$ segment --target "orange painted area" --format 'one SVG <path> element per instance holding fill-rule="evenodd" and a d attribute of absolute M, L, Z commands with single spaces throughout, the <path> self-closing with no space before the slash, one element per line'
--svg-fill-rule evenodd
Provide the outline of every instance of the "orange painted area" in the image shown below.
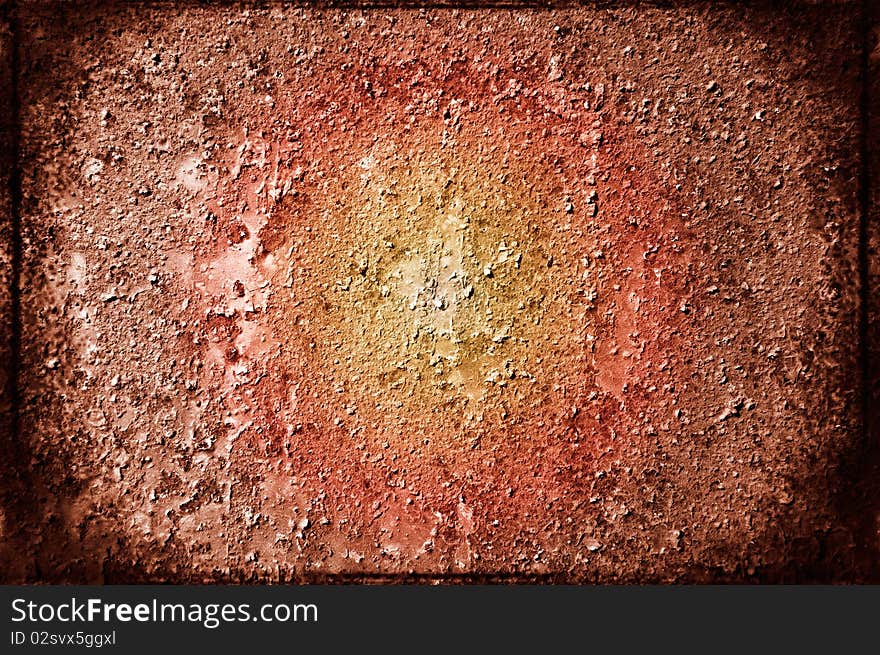
<path fill-rule="evenodd" d="M 320 506 L 322 562 L 334 570 L 362 570 L 364 553 L 380 549 L 383 569 L 490 569 L 502 543 L 533 542 L 539 553 L 565 551 L 590 517 L 590 493 L 605 460 L 618 461 L 671 422 L 682 365 L 675 361 L 684 272 L 685 219 L 631 130 L 597 112 L 602 90 L 534 67 L 505 71 L 499 55 L 444 64 L 418 59 L 366 63 L 308 81 L 311 86 L 283 85 L 240 113 L 242 124 L 230 125 L 229 147 L 202 195 L 214 229 L 194 267 L 204 306 L 206 377 L 222 377 L 232 459 L 255 464 L 280 514 L 299 503 Z"/>

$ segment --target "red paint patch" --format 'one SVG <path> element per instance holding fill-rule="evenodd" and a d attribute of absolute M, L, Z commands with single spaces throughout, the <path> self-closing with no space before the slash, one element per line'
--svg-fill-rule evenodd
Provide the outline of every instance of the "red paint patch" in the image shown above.
<path fill-rule="evenodd" d="M 330 570 L 490 569 L 501 544 L 530 543 L 535 559 L 520 566 L 551 567 L 591 519 L 590 496 L 604 460 L 625 457 L 672 420 L 683 220 L 627 126 L 603 122 L 595 107 L 603 102 L 603 91 L 533 67 L 510 72 L 492 57 L 443 65 L 415 58 L 396 65 L 388 52 L 385 61 L 360 65 L 282 86 L 243 114 L 227 161 L 216 161 L 220 177 L 203 195 L 218 227 L 196 266 L 206 304 L 207 349 L 227 380 L 233 455 L 243 463 L 268 456 L 262 475 L 280 514 L 299 503 L 321 517 L 320 559 Z M 378 551 L 383 556 L 363 565 L 363 554 Z"/>

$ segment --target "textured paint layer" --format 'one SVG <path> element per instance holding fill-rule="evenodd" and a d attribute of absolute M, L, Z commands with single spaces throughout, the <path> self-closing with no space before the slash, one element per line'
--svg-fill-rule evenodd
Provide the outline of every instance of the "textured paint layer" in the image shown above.
<path fill-rule="evenodd" d="M 676 207 L 627 126 L 600 116 L 605 90 L 586 76 L 566 79 L 553 60 L 510 63 L 503 54 L 467 43 L 429 55 L 402 53 L 380 40 L 359 47 L 355 27 L 347 57 L 319 59 L 308 76 L 278 84 L 229 132 L 233 136 L 203 197 L 215 238 L 200 264 L 213 364 L 223 369 L 240 410 L 232 420 L 243 444 L 271 453 L 270 475 L 280 500 L 323 493 L 328 517 L 344 521 L 351 504 L 376 507 L 375 525 L 363 526 L 363 550 L 374 540 L 402 566 L 420 559 L 450 561 L 467 570 L 514 534 L 539 530 L 552 515 L 568 522 L 586 500 L 599 457 L 614 456 L 615 442 L 636 440 L 646 406 L 662 407 L 652 420 L 672 421 L 676 398 L 669 377 L 683 303 L 679 295 L 684 215 Z M 359 540 L 348 532 L 334 540 L 330 529 L 325 542 L 343 557 Z M 575 498 L 573 506 L 552 507 L 562 497 Z"/>

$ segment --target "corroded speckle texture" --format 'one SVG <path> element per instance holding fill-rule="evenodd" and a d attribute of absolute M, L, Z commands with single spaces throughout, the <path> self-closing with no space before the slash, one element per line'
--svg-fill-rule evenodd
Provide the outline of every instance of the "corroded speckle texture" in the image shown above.
<path fill-rule="evenodd" d="M 13 66 L 12 38 L 7 18 L 6 2 L 0 2 L 0 92 L 0 180 L 0 363 L 0 453 L 0 474 L 5 482 L 0 487 L 0 566 L 5 566 L 11 577 L 19 574 L 22 569 L 14 563 L 15 557 L 7 557 L 8 546 L 13 542 L 16 518 L 10 504 L 19 485 L 17 470 L 17 451 L 14 430 L 14 386 L 15 366 L 13 361 L 14 341 L 14 244 L 13 235 L 15 231 L 12 185 L 15 157 L 14 151 L 17 132 L 14 107 L 15 98 L 12 92 Z"/>
<path fill-rule="evenodd" d="M 17 464 L 28 483 L 29 519 L 18 524 L 19 579 L 64 581 L 259 580 L 427 576 L 578 581 L 845 580 L 864 575 L 858 531 L 842 518 L 839 464 L 859 441 L 858 310 L 859 23 L 850 5 L 739 8 L 691 3 L 676 8 L 476 9 L 339 9 L 105 6 L 51 18 L 36 5 L 22 9 L 23 320 L 22 429 L 33 457 Z"/>
<path fill-rule="evenodd" d="M 880 292 L 880 103 L 880 10 L 875 3 L 865 3 L 868 13 L 863 28 L 865 86 L 860 101 L 865 121 L 861 155 L 866 163 L 863 173 L 864 248 L 862 257 L 865 310 L 862 319 L 863 338 L 865 346 L 863 369 L 865 420 L 865 440 L 845 461 L 845 475 L 854 481 L 846 501 L 846 506 L 852 521 L 857 527 L 856 543 L 861 550 L 861 558 L 868 568 L 875 562 L 880 526 L 880 399 Z"/>

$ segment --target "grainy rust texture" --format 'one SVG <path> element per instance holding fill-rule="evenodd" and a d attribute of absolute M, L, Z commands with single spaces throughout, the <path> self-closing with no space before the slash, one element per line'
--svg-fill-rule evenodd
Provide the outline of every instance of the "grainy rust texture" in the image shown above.
<path fill-rule="evenodd" d="M 382 579 L 543 580 L 576 582 L 857 581 L 872 577 L 878 535 L 850 476 L 864 452 L 860 282 L 869 258 L 859 248 L 864 208 L 864 23 L 858 3 L 686 3 L 660 6 L 627 3 L 556 8 L 304 8 L 281 3 L 252 6 L 21 3 L 18 8 L 22 254 L 20 453 L 10 466 L 20 483 L 6 498 L 3 554 L 6 581 L 93 582 Z"/>
<path fill-rule="evenodd" d="M 15 119 L 13 84 L 13 40 L 7 17 L 7 4 L 0 1 L 0 363 L 0 452 L 0 475 L 3 481 L 0 487 L 0 552 L 4 552 L 7 544 L 11 541 L 14 528 L 14 519 L 8 511 L 17 483 L 17 469 L 14 431 L 14 384 L 15 366 L 13 362 L 15 323 L 15 316 L 13 296 L 15 287 L 14 280 L 15 258 L 14 250 L 15 216 L 12 179 L 16 158 L 14 153 L 17 134 Z M 13 577 L 12 569 L 7 569 L 6 577 Z M 5 556 L 0 561 L 5 562 Z"/>
<path fill-rule="evenodd" d="M 864 350 L 863 373 L 865 417 L 865 442 L 848 460 L 845 474 L 855 481 L 847 506 L 854 524 L 860 526 L 856 542 L 863 550 L 862 559 L 866 562 L 876 558 L 876 548 L 880 517 L 880 400 L 880 6 L 873 2 L 865 2 L 866 17 L 863 29 L 865 84 L 861 98 L 864 123 L 864 138 L 861 155 L 864 159 L 863 182 L 864 239 L 862 256 L 864 313 L 862 320 Z"/>

